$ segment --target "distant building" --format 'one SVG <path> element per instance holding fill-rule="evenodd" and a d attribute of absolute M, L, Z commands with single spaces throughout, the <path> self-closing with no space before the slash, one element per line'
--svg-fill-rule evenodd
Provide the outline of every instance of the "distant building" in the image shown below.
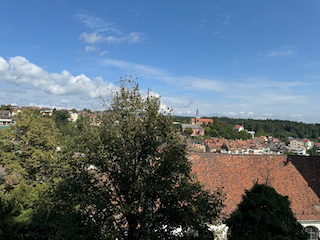
<path fill-rule="evenodd" d="M 190 128 L 193 130 L 193 134 L 192 132 L 191 136 L 204 136 L 204 130 L 200 125 L 194 124 L 181 124 L 181 130 L 183 133 L 186 128 Z"/>
<path fill-rule="evenodd" d="M 40 113 L 42 113 L 42 115 L 51 116 L 53 112 L 54 111 L 50 108 L 49 108 L 44 107 L 40 109 Z"/>
<path fill-rule="evenodd" d="M 199 113 L 198 108 L 196 112 L 196 116 L 195 118 L 191 118 L 190 124 L 195 124 L 200 126 L 203 123 L 207 124 L 209 123 L 213 124 L 213 120 L 208 118 L 201 118 L 199 117 Z"/>
<path fill-rule="evenodd" d="M 236 124 L 238 125 L 236 125 L 233 127 L 234 131 L 239 132 L 243 130 L 244 130 L 244 126 L 242 125 Z"/>
<path fill-rule="evenodd" d="M 11 114 L 10 110 L 0 110 L 0 126 L 7 126 L 14 125 L 15 123 L 15 122 Z"/>
<path fill-rule="evenodd" d="M 68 119 L 69 121 L 76 122 L 78 118 L 79 114 L 77 113 L 72 112 L 71 111 L 70 116 Z"/>

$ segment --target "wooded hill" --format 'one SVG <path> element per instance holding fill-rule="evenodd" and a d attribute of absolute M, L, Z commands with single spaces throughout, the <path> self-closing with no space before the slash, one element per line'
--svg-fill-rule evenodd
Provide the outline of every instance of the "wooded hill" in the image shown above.
<path fill-rule="evenodd" d="M 208 128 L 205 128 L 205 132 L 206 136 L 218 137 L 233 138 L 235 137 L 230 133 L 233 131 L 233 126 L 237 124 L 243 124 L 246 130 L 252 130 L 256 132 L 255 136 L 268 135 L 279 138 L 280 141 L 288 142 L 288 137 L 301 138 L 307 138 L 317 142 L 320 135 L 320 124 L 308 124 L 301 122 L 297 122 L 285 120 L 273 120 L 269 119 L 265 120 L 245 119 L 236 118 L 220 117 L 210 117 L 213 121 L 213 125 Z M 175 121 L 183 123 L 189 123 L 191 118 L 192 117 L 174 116 Z"/>

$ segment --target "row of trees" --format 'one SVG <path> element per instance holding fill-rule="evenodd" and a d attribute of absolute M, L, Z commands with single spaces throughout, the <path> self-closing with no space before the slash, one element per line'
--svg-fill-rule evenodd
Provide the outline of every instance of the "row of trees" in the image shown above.
<path fill-rule="evenodd" d="M 141 97 L 137 84 L 131 80 L 123 79 L 119 85 L 119 90 L 114 92 L 109 102 L 104 103 L 109 112 L 102 118 L 102 124 L 98 127 L 90 125 L 85 119 L 81 119 L 76 127 L 67 121 L 67 115 L 63 112 L 54 112 L 52 118 L 43 116 L 34 111 L 26 110 L 17 116 L 17 126 L 0 132 L 0 163 L 6 167 L 6 178 L 0 178 L 0 239 L 160 239 L 214 239 L 214 233 L 209 230 L 209 225 L 215 224 L 223 207 L 223 194 L 220 188 L 212 193 L 204 188 L 191 172 L 191 164 L 188 160 L 186 146 L 173 127 L 173 119 L 166 112 L 160 111 L 160 99 L 150 94 L 145 98 Z M 306 239 L 302 233 L 301 226 L 296 224 L 288 205 L 280 205 L 290 212 L 274 212 L 287 224 L 279 223 L 283 232 L 279 231 L 277 236 L 296 236 L 292 239 Z M 233 234 L 230 239 L 245 239 L 236 237 L 238 233 L 231 217 L 229 221 Z M 247 234 L 247 239 L 286 239 L 284 238 L 252 238 Z M 274 198 L 268 192 L 268 198 Z M 273 210 L 271 205 L 267 210 Z M 240 217 L 240 222 L 246 220 Z"/>
<path fill-rule="evenodd" d="M 236 119 L 223 117 L 221 118 L 216 118 L 217 120 L 224 121 L 231 124 L 235 124 L 240 123 L 244 125 L 246 129 L 255 131 L 260 134 L 271 135 L 280 139 L 283 141 L 287 141 L 287 137 L 291 136 L 295 138 L 308 138 L 318 142 L 318 138 L 320 135 L 320 124 L 307 124 L 302 122 L 298 122 L 283 120 L 273 120 L 269 119 L 265 120 L 243 119 Z"/>

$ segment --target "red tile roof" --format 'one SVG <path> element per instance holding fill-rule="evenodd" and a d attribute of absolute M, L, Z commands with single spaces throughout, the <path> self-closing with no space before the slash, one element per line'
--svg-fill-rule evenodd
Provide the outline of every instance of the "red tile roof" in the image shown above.
<path fill-rule="evenodd" d="M 209 123 L 209 122 L 213 123 L 213 120 L 212 119 L 204 118 L 199 118 L 199 122 L 202 123 Z M 195 118 L 191 118 L 192 122 L 195 123 Z"/>
<path fill-rule="evenodd" d="M 234 125 L 234 128 L 237 128 L 238 130 L 242 127 L 243 128 L 245 127 L 242 125 L 236 124 L 238 125 Z"/>
<path fill-rule="evenodd" d="M 313 165 L 306 160 L 299 160 L 299 158 L 283 156 L 271 156 L 237 155 L 206 153 L 194 153 L 190 158 L 193 163 L 193 172 L 197 173 L 199 181 L 204 183 L 207 189 L 213 190 L 220 186 L 224 187 L 224 191 L 226 195 L 224 214 L 227 216 L 236 209 L 242 198 L 245 189 L 250 189 L 253 185 L 254 181 L 258 181 L 258 183 L 266 183 L 275 188 L 279 194 L 288 196 L 291 203 L 291 207 L 298 220 L 316 220 L 320 219 L 320 213 L 319 209 L 320 203 L 319 198 L 316 192 L 318 191 L 310 185 L 310 180 L 315 179 L 313 184 L 319 186 L 319 197 L 320 195 L 320 157 L 313 161 Z M 302 170 L 298 171 L 299 167 L 302 169 L 310 169 L 305 171 L 308 178 L 302 174 Z M 307 163 L 308 167 L 304 167 Z M 295 165 L 299 166 L 296 169 Z"/>

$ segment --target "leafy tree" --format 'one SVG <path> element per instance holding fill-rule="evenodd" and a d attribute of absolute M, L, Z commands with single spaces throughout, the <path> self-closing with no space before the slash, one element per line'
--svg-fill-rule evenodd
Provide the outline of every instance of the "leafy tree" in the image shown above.
<path fill-rule="evenodd" d="M 0 151 L 0 163 L 4 164 L 7 169 L 9 175 L 13 175 L 20 176 L 19 179 L 24 179 L 27 185 L 34 182 L 41 183 L 48 180 L 48 178 L 57 167 L 58 157 L 58 153 L 56 149 L 59 145 L 58 131 L 54 122 L 49 118 L 41 115 L 37 115 L 32 111 L 28 110 L 24 110 L 17 116 L 16 125 L 7 131 L 1 133 L 2 144 L 7 146 L 5 150 Z M 17 174 L 13 174 L 17 169 Z"/>
<path fill-rule="evenodd" d="M 219 214 L 222 207 L 222 196 L 220 190 L 213 194 L 203 189 L 203 186 L 191 175 L 191 164 L 188 160 L 186 146 L 175 132 L 172 123 L 173 119 L 167 114 L 171 111 L 164 112 L 160 110 L 160 99 L 149 92 L 147 97 L 143 98 L 140 93 L 137 84 L 132 80 L 125 79 L 120 81 L 119 91 L 114 92 L 109 104 L 104 105 L 108 108 L 108 114 L 103 117 L 102 124 L 98 127 L 87 124 L 83 126 L 81 135 L 78 143 L 86 155 L 82 162 L 85 166 L 94 165 L 96 169 L 91 176 L 93 182 L 92 187 L 100 190 L 96 191 L 88 190 L 92 196 L 86 198 L 87 206 L 83 205 L 82 209 L 91 209 L 93 219 L 102 226 L 101 231 L 106 239 L 179 239 L 186 236 L 189 229 L 197 230 L 199 239 L 213 239 L 213 234 L 208 228 L 207 224 L 213 224 Z M 182 236 L 178 237 L 174 233 L 180 226 L 182 230 Z M 92 200 L 97 204 L 91 204 Z M 81 172 L 81 168 L 77 170 Z"/>
<path fill-rule="evenodd" d="M 9 239 L 19 239 L 27 229 L 38 206 L 45 199 L 44 194 L 47 190 L 51 186 L 61 178 L 60 174 L 57 174 L 58 170 L 66 166 L 66 164 L 61 164 L 60 153 L 56 151 L 56 147 L 59 146 L 58 132 L 52 119 L 41 115 L 36 114 L 36 112 L 28 110 L 24 110 L 17 116 L 16 126 L 10 128 L 4 131 L 0 131 L 0 162 L 6 169 L 6 175 L 0 186 L 0 212 L 6 213 L 5 219 L 2 219 L 0 226 L 0 238 Z"/>
<path fill-rule="evenodd" d="M 246 239 L 259 240 L 287 239 L 296 240 L 307 240 L 308 236 L 302 226 L 294 216 L 290 208 L 290 203 L 287 196 L 283 196 L 277 193 L 274 188 L 263 184 L 256 183 L 251 190 L 246 190 L 245 194 L 241 202 L 238 206 L 237 210 L 232 213 L 230 217 L 226 221 L 226 223 L 229 227 L 231 233 L 229 239 L 232 240 L 248 240 Z"/>
<path fill-rule="evenodd" d="M 6 105 L 2 104 L 0 107 L 0 110 L 10 110 L 11 109 L 11 105 Z"/>
<path fill-rule="evenodd" d="M 68 119 L 70 116 L 68 112 L 69 111 L 59 111 L 54 109 L 53 112 L 52 117 L 56 123 L 58 127 L 61 125 L 63 126 L 68 124 L 69 123 Z"/>
<path fill-rule="evenodd" d="M 193 132 L 193 130 L 192 129 L 188 127 L 188 128 L 185 129 L 184 132 L 187 136 L 190 136 Z"/>
<path fill-rule="evenodd" d="M 69 141 L 70 139 L 71 138 L 78 134 L 79 130 L 79 129 L 76 128 L 76 124 L 71 122 L 68 120 L 70 116 L 68 112 L 66 111 L 60 111 L 54 110 L 52 115 L 51 118 L 55 121 L 56 125 L 59 130 L 61 134 L 61 135 L 60 139 L 61 143 L 66 144 L 66 141 Z"/>

